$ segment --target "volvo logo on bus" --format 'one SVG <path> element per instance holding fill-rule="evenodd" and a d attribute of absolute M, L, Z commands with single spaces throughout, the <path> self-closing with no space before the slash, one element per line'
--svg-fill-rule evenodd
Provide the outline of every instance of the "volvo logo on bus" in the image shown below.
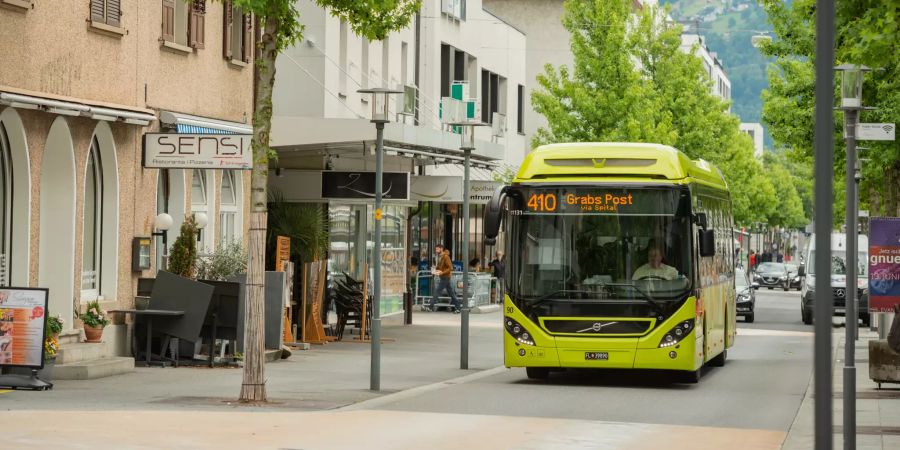
<path fill-rule="evenodd" d="M 581 333 L 591 331 L 598 333 L 605 327 L 611 325 L 618 323 L 616 322 L 596 322 L 589 328 L 577 331 L 579 333 Z"/>

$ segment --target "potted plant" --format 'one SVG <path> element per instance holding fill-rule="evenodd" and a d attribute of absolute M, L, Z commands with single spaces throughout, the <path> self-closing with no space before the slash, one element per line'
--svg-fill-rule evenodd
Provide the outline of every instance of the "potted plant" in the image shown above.
<path fill-rule="evenodd" d="M 104 327 L 109 324 L 109 320 L 100 308 L 99 301 L 95 300 L 89 302 L 85 313 L 81 314 L 80 317 L 84 325 L 85 334 L 86 338 L 86 342 L 96 343 L 101 342 L 102 335 Z"/>
<path fill-rule="evenodd" d="M 53 337 L 53 338 L 58 340 L 58 337 L 62 330 L 63 329 L 64 321 L 61 317 L 57 316 L 48 316 L 45 331 L 45 338 Z"/>

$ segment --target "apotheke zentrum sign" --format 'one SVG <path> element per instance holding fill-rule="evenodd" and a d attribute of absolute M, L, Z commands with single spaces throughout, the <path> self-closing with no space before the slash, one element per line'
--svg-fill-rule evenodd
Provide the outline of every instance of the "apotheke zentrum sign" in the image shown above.
<path fill-rule="evenodd" d="M 165 133 L 145 133 L 143 140 L 143 168 L 199 169 L 224 169 L 251 170 L 253 165 L 251 143 L 252 135 L 224 134 L 187 134 Z"/>

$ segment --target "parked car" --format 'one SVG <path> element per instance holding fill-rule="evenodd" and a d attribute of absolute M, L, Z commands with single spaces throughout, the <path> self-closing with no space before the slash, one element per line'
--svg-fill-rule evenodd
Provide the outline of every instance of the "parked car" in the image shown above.
<path fill-rule="evenodd" d="M 753 323 L 755 318 L 755 290 L 759 288 L 759 284 L 755 282 L 750 283 L 746 273 L 741 269 L 735 269 L 736 315 L 740 317 L 744 317 L 745 322 L 749 323 Z"/>
<path fill-rule="evenodd" d="M 770 290 L 777 287 L 781 288 L 785 291 L 789 291 L 789 280 L 787 268 L 784 263 L 766 262 L 758 266 L 752 280 L 758 283 L 762 287 L 766 287 Z"/>
<path fill-rule="evenodd" d="M 802 278 L 799 274 L 799 266 L 795 264 L 785 264 L 788 272 L 789 285 L 790 289 L 795 289 L 799 291 L 801 290 L 802 282 Z"/>

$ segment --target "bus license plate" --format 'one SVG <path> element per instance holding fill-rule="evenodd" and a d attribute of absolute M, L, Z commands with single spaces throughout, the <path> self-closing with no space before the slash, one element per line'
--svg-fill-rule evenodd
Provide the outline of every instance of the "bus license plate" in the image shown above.
<path fill-rule="evenodd" d="M 608 360 L 609 358 L 608 352 L 585 352 L 585 360 Z"/>

